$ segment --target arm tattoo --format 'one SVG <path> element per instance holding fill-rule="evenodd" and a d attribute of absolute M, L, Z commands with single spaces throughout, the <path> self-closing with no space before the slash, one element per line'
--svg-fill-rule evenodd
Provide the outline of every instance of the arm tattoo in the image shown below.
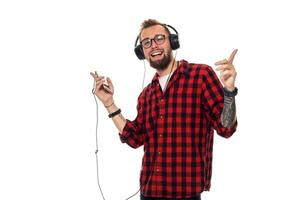
<path fill-rule="evenodd" d="M 236 120 L 236 112 L 235 97 L 230 97 L 224 96 L 224 107 L 221 116 L 221 122 L 223 126 L 224 127 L 229 128 L 233 125 Z"/>

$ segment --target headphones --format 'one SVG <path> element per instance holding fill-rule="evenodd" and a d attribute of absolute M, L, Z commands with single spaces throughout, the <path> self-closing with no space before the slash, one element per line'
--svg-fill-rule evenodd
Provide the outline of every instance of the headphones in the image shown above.
<path fill-rule="evenodd" d="M 179 40 L 179 35 L 176 29 L 170 25 L 164 24 L 162 25 L 169 30 L 168 27 L 175 31 L 176 34 L 170 34 L 169 38 L 171 49 L 174 50 L 178 49 L 180 47 Z M 141 44 L 137 45 L 138 44 L 139 36 L 140 35 L 138 35 L 135 42 L 135 46 L 134 51 L 137 57 L 141 60 L 145 59 L 145 57 L 142 46 Z"/>

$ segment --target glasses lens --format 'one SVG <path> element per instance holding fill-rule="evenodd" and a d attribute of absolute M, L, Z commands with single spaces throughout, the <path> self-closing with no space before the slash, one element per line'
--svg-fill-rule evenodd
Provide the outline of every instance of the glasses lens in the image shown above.
<path fill-rule="evenodd" d="M 160 35 L 156 35 L 154 39 L 157 44 L 163 44 L 165 40 L 165 35 L 159 34 Z"/>
<path fill-rule="evenodd" d="M 149 48 L 151 45 L 151 39 L 147 38 L 145 39 L 144 39 L 141 43 L 144 48 Z"/>

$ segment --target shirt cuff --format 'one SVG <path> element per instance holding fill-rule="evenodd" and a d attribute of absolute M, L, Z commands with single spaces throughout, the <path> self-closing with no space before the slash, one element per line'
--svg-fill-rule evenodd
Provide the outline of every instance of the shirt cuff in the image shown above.
<path fill-rule="evenodd" d="M 132 127 L 132 122 L 130 120 L 126 119 L 126 123 L 123 129 L 122 133 L 119 132 L 120 139 L 122 143 L 123 143 L 127 142 L 128 138 L 129 138 Z"/>

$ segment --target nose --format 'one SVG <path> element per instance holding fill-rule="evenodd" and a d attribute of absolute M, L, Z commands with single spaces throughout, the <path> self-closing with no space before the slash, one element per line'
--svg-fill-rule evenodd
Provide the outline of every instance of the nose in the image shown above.
<path fill-rule="evenodd" d="M 154 39 L 151 39 L 151 48 L 153 49 L 157 48 L 158 45 L 156 43 Z"/>

